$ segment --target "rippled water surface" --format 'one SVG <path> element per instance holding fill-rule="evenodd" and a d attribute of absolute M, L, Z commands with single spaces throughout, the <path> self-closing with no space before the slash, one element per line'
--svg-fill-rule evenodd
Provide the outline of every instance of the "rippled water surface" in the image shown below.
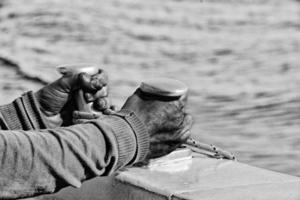
<path fill-rule="evenodd" d="M 46 1 L 30 0 L 0 0 L 0 60 L 11 61 L 20 75 L 48 82 L 58 77 L 54 67 L 63 63 L 86 62 L 96 62 L 110 73 L 111 81 L 111 92 L 114 102 L 119 105 L 134 91 L 140 81 L 146 78 L 157 76 L 166 76 L 176 78 L 187 83 L 190 88 L 189 109 L 195 119 L 193 133 L 195 137 L 205 142 L 215 144 L 236 153 L 240 161 L 266 168 L 300 176 L 300 59 L 299 55 L 300 45 L 300 5 L 297 1 L 265 0 L 214 1 L 204 0 L 153 0 L 149 1 L 137 0 L 50 0 Z M 5 71 L 11 64 L 5 62 L 0 70 Z M 7 90 L 19 92 L 18 88 L 12 87 Z M 23 82 L 18 80 L 18 85 Z"/>

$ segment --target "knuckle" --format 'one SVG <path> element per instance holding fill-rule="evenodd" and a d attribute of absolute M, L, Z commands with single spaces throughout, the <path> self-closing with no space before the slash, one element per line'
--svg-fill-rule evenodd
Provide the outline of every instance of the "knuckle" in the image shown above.
<path fill-rule="evenodd" d="M 98 99 L 94 102 L 94 104 L 95 108 L 100 111 L 102 111 L 108 109 L 110 104 L 109 101 L 109 99 L 107 98 L 100 98 Z"/>

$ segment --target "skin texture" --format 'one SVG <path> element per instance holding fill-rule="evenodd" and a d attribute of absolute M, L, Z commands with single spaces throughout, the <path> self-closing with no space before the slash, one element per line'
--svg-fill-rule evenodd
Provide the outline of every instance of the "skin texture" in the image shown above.
<path fill-rule="evenodd" d="M 74 124 L 82 123 L 99 117 L 103 114 L 110 114 L 115 111 L 115 107 L 110 105 L 107 89 L 108 80 L 107 75 L 104 71 L 100 70 L 99 73 L 92 76 L 84 73 L 76 74 L 66 74 L 61 78 L 40 90 L 35 94 L 40 104 L 41 109 L 48 121 L 49 128 L 55 128 L 61 126 L 68 126 Z M 187 140 L 190 135 L 189 130 L 192 124 L 192 119 L 190 115 L 186 114 L 185 110 L 186 98 L 176 99 L 166 99 L 142 94 L 138 89 L 133 95 L 129 97 L 122 108 L 123 109 L 134 111 L 140 120 L 145 124 L 150 136 L 150 152 L 146 159 L 159 157 L 167 154 L 174 150 Z M 86 102 L 94 102 L 94 108 L 100 112 L 95 113 L 89 113 L 81 111 L 76 108 L 75 92 L 80 89 L 83 90 Z"/>
<path fill-rule="evenodd" d="M 150 135 L 150 152 L 147 157 L 148 159 L 153 158 L 159 157 L 167 154 L 174 150 L 187 140 L 190 135 L 190 129 L 192 125 L 192 117 L 185 112 L 185 99 L 174 99 L 170 100 L 153 98 L 143 95 L 138 89 L 133 95 L 129 97 L 122 108 L 123 109 L 132 110 L 146 126 L 148 131 Z"/>
<path fill-rule="evenodd" d="M 98 117 L 100 113 L 95 114 L 82 112 L 78 111 L 77 104 L 75 97 L 76 91 L 81 90 L 83 91 L 85 100 L 88 102 L 93 102 L 96 110 L 102 112 L 108 112 L 107 110 L 111 108 L 108 98 L 108 78 L 107 73 L 101 70 L 96 74 L 91 76 L 87 74 L 83 73 L 71 74 L 66 74 L 59 79 L 41 89 L 35 93 L 35 95 L 40 105 L 40 109 L 49 123 L 49 128 L 53 128 L 61 126 L 66 126 L 74 124 L 73 113 L 77 112 L 76 116 L 75 121 L 79 119 L 94 119 Z"/>

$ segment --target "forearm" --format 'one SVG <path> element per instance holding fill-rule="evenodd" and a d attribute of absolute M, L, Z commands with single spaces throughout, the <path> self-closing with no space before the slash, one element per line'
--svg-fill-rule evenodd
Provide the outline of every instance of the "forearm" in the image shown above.
<path fill-rule="evenodd" d="M 17 198 L 38 195 L 36 194 L 51 193 L 56 191 L 63 187 L 71 185 L 76 187 L 80 186 L 82 181 L 97 176 L 104 176 L 110 174 L 129 163 L 142 159 L 146 155 L 141 155 L 136 159 L 138 143 L 135 136 L 146 130 L 133 130 L 131 125 L 122 118 L 115 116 L 110 116 L 100 122 L 99 121 L 90 123 L 77 125 L 66 128 L 61 128 L 52 130 L 34 131 L 0 131 L 0 194 L 0 198 Z"/>

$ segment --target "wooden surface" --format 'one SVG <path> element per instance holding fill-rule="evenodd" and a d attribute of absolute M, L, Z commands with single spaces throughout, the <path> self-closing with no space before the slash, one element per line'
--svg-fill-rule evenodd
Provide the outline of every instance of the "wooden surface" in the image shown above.
<path fill-rule="evenodd" d="M 254 199 L 275 200 L 288 199 L 292 200 L 300 199 L 300 178 L 259 168 L 234 161 L 206 158 L 198 154 L 194 154 L 191 162 L 183 161 L 182 163 L 181 170 L 172 170 L 173 166 L 179 163 L 171 163 L 167 164 L 162 167 L 150 168 L 131 168 L 119 174 L 116 179 L 121 184 L 116 186 L 127 192 L 127 196 L 122 199 L 141 199 L 141 195 L 145 199 L 152 199 L 152 195 L 149 195 L 149 191 L 156 194 L 159 199 L 164 195 L 164 199 L 190 199 L 194 200 L 199 199 L 221 200 L 228 199 L 242 199 L 246 200 Z M 116 196 L 120 199 L 119 195 Z"/>
<path fill-rule="evenodd" d="M 115 178 L 98 178 L 84 184 L 82 188 L 78 189 L 66 189 L 62 191 L 57 195 L 46 197 L 67 200 L 74 200 L 81 199 L 90 200 L 116 199 L 120 200 L 151 199 L 189 199 L 194 200 L 199 199 L 203 200 L 208 199 L 212 200 L 227 199 L 233 200 L 237 199 L 280 200 L 284 199 L 295 200 L 300 199 L 300 178 L 247 165 L 239 162 L 209 158 L 199 154 L 192 154 L 192 159 L 189 154 L 185 159 L 181 158 L 174 162 L 169 161 L 154 163 L 147 167 L 137 168 L 129 168 L 124 171 L 119 173 Z"/>

